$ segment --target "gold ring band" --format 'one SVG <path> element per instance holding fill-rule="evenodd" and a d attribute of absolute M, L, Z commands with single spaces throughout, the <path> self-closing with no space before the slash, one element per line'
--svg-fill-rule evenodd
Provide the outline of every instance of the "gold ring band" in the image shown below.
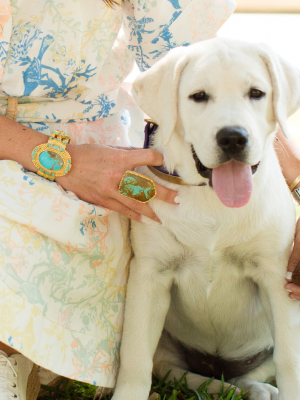
<path fill-rule="evenodd" d="M 292 192 L 297 185 L 300 181 L 300 174 L 292 183 L 289 187 L 290 191 Z"/>

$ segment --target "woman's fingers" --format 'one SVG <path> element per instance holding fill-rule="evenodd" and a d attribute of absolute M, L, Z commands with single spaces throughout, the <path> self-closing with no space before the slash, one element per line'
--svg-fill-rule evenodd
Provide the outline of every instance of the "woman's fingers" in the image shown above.
<path fill-rule="evenodd" d="M 137 150 L 144 150 L 139 147 L 135 147 L 131 146 L 132 147 L 127 147 L 117 146 L 107 145 L 107 147 L 114 149 L 124 150 L 128 151 Z"/>
<path fill-rule="evenodd" d="M 119 194 L 116 199 L 112 198 L 108 198 L 108 199 L 104 201 L 102 200 L 99 206 L 104 207 L 117 212 L 129 218 L 138 222 L 141 222 L 141 216 L 145 216 L 155 221 L 160 223 L 160 221 L 148 204 L 143 204 Z"/>
<path fill-rule="evenodd" d="M 138 222 L 141 222 L 141 217 L 140 213 L 137 212 L 131 208 L 125 205 L 117 200 L 110 198 L 108 202 L 106 203 L 103 202 L 100 206 L 101 207 L 105 207 L 113 211 L 115 211 L 125 216 L 130 219 L 134 220 Z"/>
<path fill-rule="evenodd" d="M 131 165 L 131 170 L 134 170 L 136 167 L 141 166 L 150 165 L 155 166 L 159 166 L 163 164 L 163 158 L 162 154 L 155 150 L 151 149 L 136 149 L 133 151 L 125 151 L 123 155 L 125 157 L 124 161 L 127 166 L 130 161 Z M 171 204 L 177 204 L 179 203 L 178 199 L 175 200 L 178 194 L 178 192 L 156 183 L 157 194 L 156 198 Z M 149 213 L 150 207 L 145 208 L 145 212 Z M 142 212 L 141 214 L 148 216 Z M 133 203 L 131 207 L 134 207 Z"/>
<path fill-rule="evenodd" d="M 160 222 L 159 218 L 156 215 L 149 205 L 146 203 L 141 203 L 137 201 L 125 196 L 118 193 L 116 199 L 127 207 L 133 210 L 137 213 L 141 215 L 145 216 L 157 222 Z"/>
<path fill-rule="evenodd" d="M 299 280 L 300 266 L 300 248 L 299 244 L 296 243 L 296 239 L 295 237 L 295 242 L 289 260 L 287 269 L 288 273 L 287 272 L 286 278 L 287 282 L 292 282 L 297 285 L 293 285 L 295 286 L 299 285 L 300 284 Z M 293 279 L 292 281 L 292 275 L 294 272 Z"/>
<path fill-rule="evenodd" d="M 296 268 L 299 269 L 300 267 L 300 219 L 298 219 L 296 226 L 294 242 L 292 252 L 291 252 L 287 268 L 287 271 L 293 273 Z M 291 279 L 287 279 L 287 281 L 291 281 Z M 290 275 L 292 274 L 287 274 Z"/>
<path fill-rule="evenodd" d="M 132 169 L 133 169 L 139 166 L 151 165 L 152 166 L 159 166 L 163 165 L 163 158 L 162 154 L 155 150 L 151 149 L 143 149 L 141 150 L 137 150 L 129 152 L 128 151 L 127 157 L 129 157 L 128 161 L 132 164 Z"/>
<path fill-rule="evenodd" d="M 297 285 L 292 283 L 287 283 L 289 284 L 285 285 L 285 289 L 290 292 L 289 295 L 290 298 L 293 299 L 300 300 L 300 286 Z"/>
<path fill-rule="evenodd" d="M 290 292 L 289 295 L 290 299 L 300 300 L 300 270 L 300 219 L 297 220 L 296 228 L 293 248 L 290 256 L 287 269 L 288 271 L 287 275 L 287 279 L 286 279 L 288 283 L 285 285 L 285 289 Z M 292 273 L 294 273 L 293 278 L 293 283 L 292 280 Z"/>
<path fill-rule="evenodd" d="M 295 239 L 293 249 L 290 256 L 287 269 L 289 272 L 293 272 L 294 270 L 297 266 L 300 260 L 300 238 L 296 236 Z"/>
<path fill-rule="evenodd" d="M 127 197 L 123 196 L 118 192 L 118 188 L 125 171 L 132 170 L 137 166 L 152 165 L 163 165 L 163 156 L 158 151 L 151 149 L 125 149 L 99 145 L 91 145 L 69 146 L 74 165 L 68 176 L 57 178 L 57 182 L 66 190 L 72 191 L 82 200 L 108 208 L 137 221 L 141 221 L 141 216 L 145 216 L 155 221 L 160 222 L 159 218 L 155 214 L 149 205 L 141 203 Z M 177 192 L 157 184 L 157 198 L 172 204 L 176 204 L 175 199 Z"/>
<path fill-rule="evenodd" d="M 174 205 L 175 204 L 179 204 L 178 192 L 156 183 L 157 194 L 156 197 L 158 199 L 169 203 Z"/>

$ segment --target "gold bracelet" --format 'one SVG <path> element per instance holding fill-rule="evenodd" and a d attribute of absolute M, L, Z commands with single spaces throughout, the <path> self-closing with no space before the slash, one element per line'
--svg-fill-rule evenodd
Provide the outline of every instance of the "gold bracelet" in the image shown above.
<path fill-rule="evenodd" d="M 297 185 L 300 181 L 300 174 L 292 183 L 289 187 L 290 191 L 292 192 Z"/>
<path fill-rule="evenodd" d="M 32 155 L 32 161 L 34 165 L 38 168 L 37 174 L 52 181 L 57 177 L 64 176 L 70 171 L 71 167 L 71 158 L 69 153 L 65 150 L 66 146 L 70 141 L 70 135 L 60 131 L 55 130 L 49 138 L 48 143 L 40 145 L 34 148 Z"/>

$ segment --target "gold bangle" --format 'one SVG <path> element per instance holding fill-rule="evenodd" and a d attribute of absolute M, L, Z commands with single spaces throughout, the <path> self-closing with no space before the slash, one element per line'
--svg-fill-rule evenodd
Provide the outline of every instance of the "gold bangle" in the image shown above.
<path fill-rule="evenodd" d="M 292 192 L 297 185 L 300 181 L 300 174 L 292 183 L 289 187 L 290 191 Z"/>
<path fill-rule="evenodd" d="M 49 138 L 48 143 L 40 145 L 34 148 L 31 155 L 33 164 L 38 169 L 37 174 L 52 181 L 57 177 L 64 176 L 70 171 L 71 167 L 71 158 L 69 153 L 65 150 L 66 146 L 70 141 L 70 135 L 60 131 L 54 130 Z"/>

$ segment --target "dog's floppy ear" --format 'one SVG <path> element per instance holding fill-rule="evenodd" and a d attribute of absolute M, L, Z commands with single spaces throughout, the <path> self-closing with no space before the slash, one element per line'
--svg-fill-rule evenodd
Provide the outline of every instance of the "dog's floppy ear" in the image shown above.
<path fill-rule="evenodd" d="M 271 79 L 273 90 L 273 102 L 274 114 L 284 133 L 288 138 L 288 131 L 286 122 L 287 118 L 293 114 L 300 106 L 300 70 L 297 69 L 273 52 L 268 46 L 261 44 L 259 47 L 260 56 L 267 66 Z"/>
<path fill-rule="evenodd" d="M 179 47 L 172 50 L 152 67 L 148 71 L 141 73 L 133 83 L 132 93 L 137 102 L 144 112 L 160 126 L 163 137 L 163 145 L 167 145 L 169 141 L 177 120 L 178 96 L 178 87 L 181 75 L 187 62 L 187 57 L 183 47 Z"/>

